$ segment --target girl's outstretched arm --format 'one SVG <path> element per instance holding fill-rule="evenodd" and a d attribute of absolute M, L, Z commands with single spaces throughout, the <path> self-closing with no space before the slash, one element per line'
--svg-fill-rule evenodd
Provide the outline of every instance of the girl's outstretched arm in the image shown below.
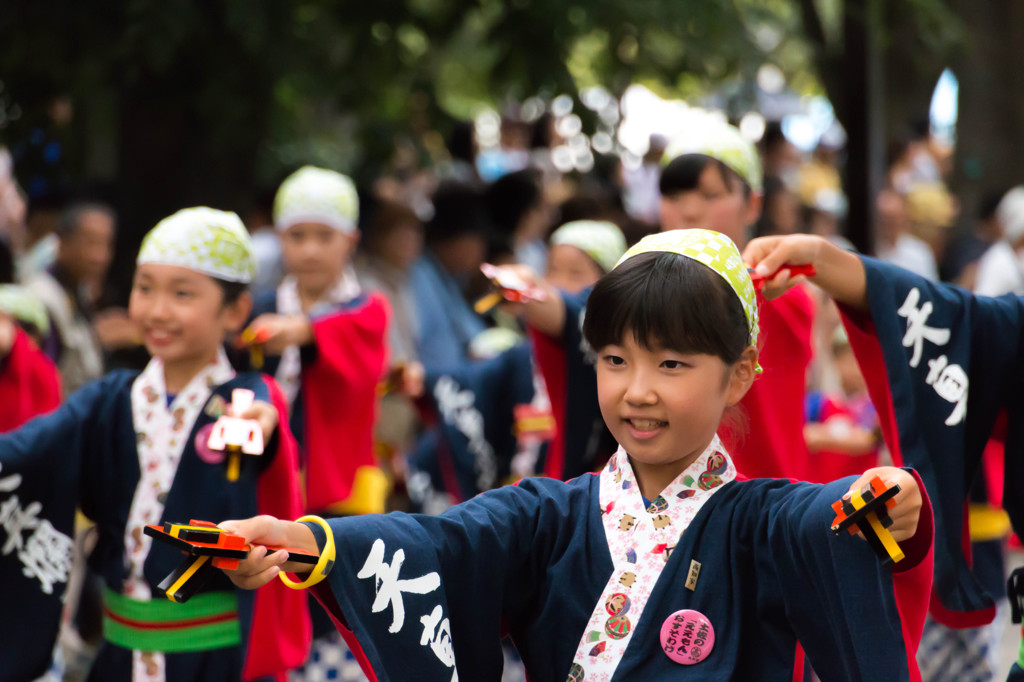
<path fill-rule="evenodd" d="M 792 235 L 777 237 L 763 237 L 752 240 L 743 252 L 743 259 L 760 274 L 768 275 L 787 265 L 813 265 L 817 274 L 810 279 L 838 302 L 859 310 L 868 310 L 865 269 L 858 255 L 839 248 L 823 238 L 809 235 Z M 790 278 L 787 271 L 782 271 L 768 283 L 763 292 L 768 299 L 775 298 L 804 280 L 803 276 Z"/>

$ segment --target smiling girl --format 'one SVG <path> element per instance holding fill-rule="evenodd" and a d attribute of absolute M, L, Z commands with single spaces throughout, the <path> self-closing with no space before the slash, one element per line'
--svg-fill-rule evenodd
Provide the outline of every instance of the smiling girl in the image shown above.
<path fill-rule="evenodd" d="M 283 672 L 303 661 L 310 637 L 305 601 L 279 586 L 257 594 L 237 591 L 224 577 L 213 580 L 209 591 L 181 605 L 168 602 L 156 586 L 179 565 L 182 557 L 176 549 L 154 543 L 142 532 L 145 524 L 265 512 L 292 516 L 300 512 L 295 444 L 287 427 L 285 401 L 275 383 L 256 373 L 236 374 L 222 349 L 226 335 L 240 328 L 252 304 L 246 289 L 255 271 L 249 236 L 236 214 L 202 208 L 182 210 L 160 222 L 142 241 L 128 310 L 153 358 L 142 372 L 117 371 L 80 389 L 58 410 L 0 438 L 0 539 L 19 552 L 0 551 L 2 601 L 27 619 L 0 618 L 0 668 L 5 679 L 34 679 L 45 670 L 57 631 L 70 560 L 70 537 L 76 506 L 96 524 L 98 538 L 90 563 L 104 580 L 103 642 L 89 680 L 177 681 L 236 680 Z M 206 447 L 216 419 L 225 413 L 234 389 L 251 389 L 257 399 L 243 416 L 260 422 L 266 447 L 262 457 L 245 457 L 236 480 L 229 479 L 224 454 Z"/>
<path fill-rule="evenodd" d="M 724 413 L 740 401 L 758 375 L 758 313 L 750 278 L 732 241 L 717 232 L 689 230 L 652 235 L 639 243 L 594 287 L 583 332 L 597 357 L 598 397 L 603 418 L 621 445 L 603 470 L 566 482 L 535 478 L 480 495 L 438 517 L 393 515 L 294 523 L 263 517 L 223 523 L 258 544 L 285 544 L 322 552 L 322 563 L 304 585 L 328 578 L 313 589 L 350 643 L 379 680 L 497 680 L 501 674 L 500 637 L 510 633 L 533 680 L 582 681 L 699 679 L 790 679 L 803 665 L 798 642 L 823 680 L 919 679 L 914 659 L 930 583 L 931 514 L 916 473 L 886 467 L 821 486 L 773 479 L 742 480 L 717 435 Z M 867 545 L 850 535 L 832 536 L 832 503 L 876 474 L 901 487 L 891 529 L 907 556 L 895 573 L 885 569 Z M 295 567 L 259 546 L 231 577 L 241 587 L 256 587 Z"/>

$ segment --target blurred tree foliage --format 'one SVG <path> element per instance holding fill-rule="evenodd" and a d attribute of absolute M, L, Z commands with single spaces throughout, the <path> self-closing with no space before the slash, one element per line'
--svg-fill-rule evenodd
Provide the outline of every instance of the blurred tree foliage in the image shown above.
<path fill-rule="evenodd" d="M 618 96 L 630 82 L 642 82 L 666 95 L 693 96 L 730 82 L 749 94 L 758 68 L 767 61 L 778 65 L 799 93 L 827 91 L 844 123 L 859 115 L 860 93 L 844 86 L 864 66 L 849 59 L 849 26 L 862 25 L 882 47 L 889 123 L 925 109 L 935 78 L 962 40 L 965 3 L 939 0 L 699 0 L 384 0 L 376 2 L 325 0 L 37 0 L 6 3 L 0 19 L 0 141 L 11 144 L 38 136 L 63 143 L 61 171 L 71 183 L 98 178 L 112 183 L 130 248 L 153 221 L 182 206 L 199 203 L 243 209 L 257 186 L 271 186 L 297 164 L 313 162 L 348 171 L 365 181 L 388 162 L 400 136 L 429 156 L 443 155 L 443 136 L 452 118 L 468 118 L 482 102 L 502 109 L 506 101 L 536 95 L 576 94 L 586 86 L 601 84 Z M 69 103 L 73 116 L 60 115 L 54 101 Z"/>
<path fill-rule="evenodd" d="M 382 2 L 342 2 L 338 0 L 93 0 L 41 0 L 9 4 L 0 15 L 0 75 L 21 116 L 0 129 L 9 144 L 42 127 L 65 141 L 67 171 L 73 179 L 100 176 L 115 180 L 130 216 L 146 223 L 180 205 L 199 202 L 238 206 L 254 183 L 272 183 L 297 163 L 316 162 L 357 173 L 389 158 L 396 134 L 410 134 L 430 152 L 438 153 L 446 120 L 469 117 L 481 102 L 494 104 L 539 93 L 570 93 L 600 82 L 618 95 L 632 81 L 648 82 L 667 92 L 689 94 L 737 76 L 749 78 L 773 51 L 800 71 L 790 41 L 782 41 L 789 3 L 778 1 L 656 2 L 652 0 L 386 0 Z M 63 95 L 74 105 L 74 117 L 66 129 L 52 123 L 53 99 Z"/>

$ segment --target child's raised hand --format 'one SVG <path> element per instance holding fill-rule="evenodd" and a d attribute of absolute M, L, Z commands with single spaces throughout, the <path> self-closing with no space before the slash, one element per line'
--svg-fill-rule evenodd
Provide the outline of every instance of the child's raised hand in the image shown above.
<path fill-rule="evenodd" d="M 425 390 L 425 368 L 420 362 L 411 362 L 406 365 L 402 374 L 401 392 L 409 398 L 416 399 L 422 396 Z"/>
<path fill-rule="evenodd" d="M 527 325 L 549 336 L 557 336 L 561 334 L 565 323 L 565 306 L 560 294 L 545 278 L 530 267 L 523 264 L 510 264 L 502 267 L 512 272 L 529 286 L 545 292 L 543 299 L 530 299 L 516 303 L 506 301 L 501 304 L 503 310 L 510 314 L 523 317 Z"/>
<path fill-rule="evenodd" d="M 312 568 L 308 564 L 286 563 L 287 552 L 279 551 L 268 554 L 266 546 L 286 547 L 296 549 L 302 549 L 314 554 L 319 551 L 312 532 L 303 524 L 280 520 L 268 515 L 263 515 L 243 520 L 232 520 L 221 522 L 219 526 L 244 537 L 253 547 L 246 559 L 240 562 L 237 569 L 224 571 L 236 586 L 246 589 L 255 589 L 273 581 L 282 570 L 290 572 L 307 572 Z"/>
<path fill-rule="evenodd" d="M 782 237 L 763 237 L 752 240 L 744 249 L 743 258 L 749 267 L 755 268 L 758 273 L 766 277 L 778 271 L 786 265 L 811 265 L 816 267 L 822 245 L 827 243 L 823 238 L 809 235 L 790 235 Z M 766 298 L 773 299 L 806 280 L 806 276 L 800 275 L 791 278 L 788 270 L 782 270 L 773 279 L 766 281 L 763 293 Z"/>
<path fill-rule="evenodd" d="M 889 529 L 896 542 L 901 542 L 910 539 L 916 533 L 923 501 L 921 490 L 914 476 L 904 469 L 893 467 L 876 467 L 866 471 L 848 488 L 851 492 L 870 484 L 871 479 L 877 474 L 888 487 L 895 483 L 900 486 L 900 491 L 894 498 L 897 504 L 887 512 L 894 522 Z"/>
<path fill-rule="evenodd" d="M 272 313 L 265 313 L 254 319 L 247 328 L 257 338 L 262 339 L 262 345 L 267 352 L 274 354 L 280 354 L 286 348 L 290 346 L 300 346 L 308 344 L 312 341 L 312 330 L 308 319 L 304 316 L 283 315 Z"/>
<path fill-rule="evenodd" d="M 229 403 L 225 408 L 225 413 L 230 416 L 257 421 L 260 425 L 263 435 L 264 443 L 268 443 L 279 423 L 279 417 L 277 409 L 273 405 L 261 400 L 255 400 L 243 414 L 237 415 L 232 414 L 232 407 Z"/>

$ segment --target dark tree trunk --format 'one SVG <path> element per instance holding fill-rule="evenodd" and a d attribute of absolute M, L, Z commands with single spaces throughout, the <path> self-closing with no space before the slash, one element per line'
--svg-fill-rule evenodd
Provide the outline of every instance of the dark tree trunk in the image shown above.
<path fill-rule="evenodd" d="M 959 112 L 953 184 L 962 206 L 962 224 L 973 223 L 980 201 L 987 195 L 1024 182 L 1024 164 L 1021 160 L 1021 151 L 1024 147 L 1024 4 L 1011 0 L 991 0 L 979 3 L 960 0 L 954 4 L 966 27 L 965 44 L 953 60 L 953 70 L 959 81 Z"/>

